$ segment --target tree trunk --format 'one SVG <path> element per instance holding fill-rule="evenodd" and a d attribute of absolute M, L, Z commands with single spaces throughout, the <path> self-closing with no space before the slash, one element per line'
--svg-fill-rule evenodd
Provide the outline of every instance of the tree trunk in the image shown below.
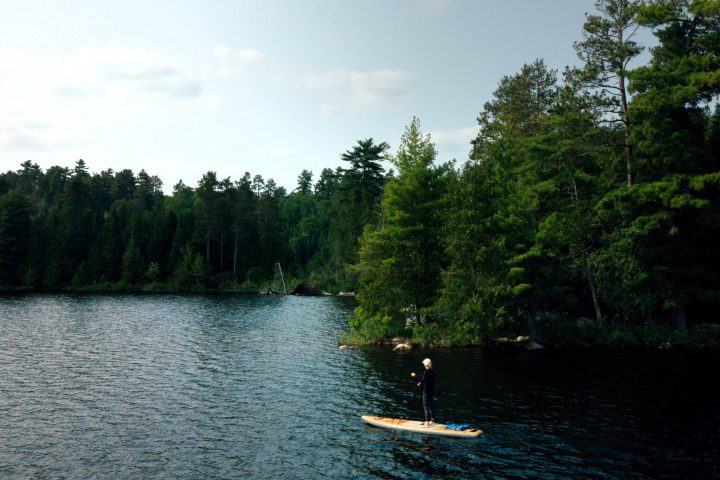
<path fill-rule="evenodd" d="M 278 262 L 277 264 L 279 272 L 281 276 L 281 279 L 283 287 L 284 294 L 288 295 L 287 294 L 287 290 L 286 285 L 284 279 L 284 277 L 280 263 Z"/>
<path fill-rule="evenodd" d="M 633 158 L 632 146 L 630 143 L 629 135 L 630 131 L 630 121 L 628 113 L 627 98 L 624 75 L 624 71 L 622 69 L 619 73 L 619 86 L 620 90 L 621 112 L 624 129 L 624 138 L 627 174 L 627 185 L 631 186 L 633 182 L 632 166 Z"/>
<path fill-rule="evenodd" d="M 234 246 L 233 261 L 233 277 L 237 279 L 237 261 L 238 247 L 239 227 L 236 227 L 235 236 Z"/>
<path fill-rule="evenodd" d="M 208 265 L 209 267 L 210 263 L 210 233 L 208 232 L 206 236 L 206 262 Z"/>
<path fill-rule="evenodd" d="M 224 241 L 223 243 L 224 238 L 224 234 L 222 232 L 220 235 L 220 270 L 221 274 L 223 272 L 224 264 Z"/>
<path fill-rule="evenodd" d="M 686 313 L 684 305 L 681 305 L 675 308 L 674 315 L 678 330 L 682 333 L 687 335 L 688 331 Z"/>
<path fill-rule="evenodd" d="M 603 319 L 601 307 L 596 291 L 596 288 L 593 275 L 588 268 L 587 273 L 587 278 L 593 301 L 596 315 L 596 320 L 598 325 L 603 325 L 604 322 Z"/>
<path fill-rule="evenodd" d="M 527 312 L 528 322 L 528 333 L 531 342 L 537 342 L 537 334 L 535 320 L 535 315 L 534 311 L 530 310 Z"/>

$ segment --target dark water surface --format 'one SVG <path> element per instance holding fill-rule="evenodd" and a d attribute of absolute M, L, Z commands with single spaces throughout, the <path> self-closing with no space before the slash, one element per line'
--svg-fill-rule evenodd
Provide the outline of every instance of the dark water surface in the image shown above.
<path fill-rule="evenodd" d="M 720 388 L 717 374 L 720 356 L 717 352 L 647 351 L 483 351 L 476 349 L 417 351 L 401 354 L 379 347 L 339 352 L 336 339 L 344 331 L 352 300 L 333 298 L 226 296 L 106 296 L 26 295 L 0 298 L 0 478 L 638 478 L 720 478 Z M 428 355 L 434 360 L 438 378 L 436 402 L 440 421 L 471 423 L 487 432 L 478 440 L 455 440 L 389 431 L 362 425 L 359 414 L 412 418 L 421 415 L 421 399 L 408 374 Z"/>

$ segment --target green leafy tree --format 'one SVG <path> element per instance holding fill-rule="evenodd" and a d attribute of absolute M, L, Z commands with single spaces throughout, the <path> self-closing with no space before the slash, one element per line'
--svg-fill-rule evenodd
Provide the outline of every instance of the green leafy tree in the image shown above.
<path fill-rule="evenodd" d="M 384 142 L 378 144 L 371 138 L 358 141 L 356 145 L 341 155 L 342 160 L 349 163 L 349 168 L 340 169 L 341 175 L 332 199 L 328 238 L 330 267 L 335 273 L 335 282 L 343 289 L 354 289 L 355 280 L 346 267 L 357 261 L 357 251 L 359 239 L 366 225 L 376 223 L 380 217 L 380 205 L 385 181 L 383 168 L 380 162 L 385 159 L 385 155 L 390 146 Z"/>
<path fill-rule="evenodd" d="M 718 235 L 716 222 L 711 221 L 717 214 L 717 154 L 711 152 L 706 142 L 708 126 L 713 120 L 706 106 L 720 91 L 717 73 L 720 63 L 719 11 L 716 2 L 667 0 L 647 3 L 638 9 L 638 22 L 653 28 L 660 42 L 652 51 L 651 63 L 632 72 L 630 88 L 635 94 L 629 110 L 635 120 L 631 130 L 631 140 L 636 146 L 637 184 L 631 189 L 619 189 L 609 192 L 596 207 L 607 230 L 597 263 L 605 268 L 600 282 L 611 305 L 621 312 L 626 320 L 640 319 L 654 324 L 654 316 L 666 317 L 669 313 L 680 331 L 688 331 L 687 307 L 717 299 L 718 284 L 717 271 L 718 257 L 711 239 Z"/>
<path fill-rule="evenodd" d="M 148 282 L 153 283 L 157 282 L 160 279 L 161 273 L 160 267 L 158 263 L 153 261 L 149 263 L 146 271 L 144 275 L 145 278 Z"/>
<path fill-rule="evenodd" d="M 195 227 L 194 192 L 192 188 L 184 184 L 181 179 L 174 187 L 172 196 L 168 199 L 167 208 L 172 212 L 175 227 L 172 233 L 172 240 L 170 249 L 167 258 L 167 268 L 168 272 L 175 272 L 180 263 L 183 256 L 183 250 L 188 243 L 193 239 Z"/>
<path fill-rule="evenodd" d="M 116 202 L 107 214 L 99 239 L 101 256 L 97 260 L 100 264 L 99 271 L 101 279 L 112 282 L 120 280 L 122 276 L 123 268 L 122 259 L 124 254 L 123 233 L 125 229 L 127 212 L 125 202 Z"/>
<path fill-rule="evenodd" d="M 424 325 L 427 319 L 427 310 L 434 302 L 440 289 L 440 273 L 446 262 L 441 242 L 445 209 L 445 197 L 454 173 L 451 164 L 435 166 L 436 150 L 428 135 L 422 135 L 419 121 L 415 118 L 407 128 L 393 162 L 399 173 L 387 184 L 382 204 L 383 212 L 382 222 L 375 228 L 371 226 L 366 229 L 360 249 L 360 261 L 357 267 L 360 273 L 361 289 L 358 296 L 360 317 L 373 317 L 386 319 L 399 327 L 403 326 L 405 316 L 414 318 Z"/>
<path fill-rule="evenodd" d="M 87 260 L 88 248 L 91 243 L 95 216 L 93 211 L 92 194 L 87 168 L 83 161 L 79 159 L 72 175 L 66 185 L 59 203 L 50 213 L 50 226 L 51 244 L 49 249 L 50 269 L 45 284 L 52 289 L 68 284 L 74 276 L 78 266 Z"/>
<path fill-rule="evenodd" d="M 202 288 L 204 285 L 207 278 L 210 273 L 210 269 L 201 254 L 196 254 L 193 261 L 190 272 L 191 276 L 193 280 L 193 286 L 196 288 Z"/>
<path fill-rule="evenodd" d="M 210 171 L 205 174 L 199 182 L 196 190 L 197 212 L 198 225 L 201 230 L 205 245 L 205 263 L 211 265 L 211 242 L 215 240 L 219 239 L 222 226 L 221 194 L 220 193 L 222 187 L 215 172 Z"/>
<path fill-rule="evenodd" d="M 557 102 L 556 73 L 546 67 L 542 60 L 524 66 L 518 74 L 504 77 L 478 118 L 479 132 L 473 143 L 472 160 L 464 169 L 453 195 L 446 246 L 451 265 L 445 270 L 443 294 L 439 305 L 450 314 L 455 330 L 481 339 L 495 333 L 516 332 L 524 322 L 530 333 L 534 334 L 537 315 L 550 294 L 545 278 L 555 262 L 548 258 L 536 240 L 543 213 L 538 191 L 539 175 L 545 166 L 542 160 L 548 152 L 541 152 L 542 143 L 532 140 L 548 131 L 548 115 Z"/>
<path fill-rule="evenodd" d="M 218 203 L 219 210 L 218 214 L 219 218 L 219 264 L 218 271 L 222 273 L 225 269 L 227 254 L 232 243 L 227 241 L 231 235 L 233 224 L 235 219 L 236 186 L 230 179 L 230 177 L 227 177 L 221 181 L 219 186 L 220 192 L 219 205 Z"/>
<path fill-rule="evenodd" d="M 313 175 L 311 171 L 307 170 L 303 170 L 298 177 L 298 181 L 297 192 L 303 194 L 308 194 L 312 193 L 312 177 Z"/>
<path fill-rule="evenodd" d="M 285 189 L 279 189 L 271 178 L 265 184 L 265 190 L 257 200 L 256 209 L 257 233 L 260 247 L 255 264 L 270 275 L 274 264 L 278 262 L 284 262 L 286 256 L 285 239 L 281 225 L 280 202 L 285 196 Z"/>
<path fill-rule="evenodd" d="M 17 188 L 0 197 L 0 285 L 14 285 L 19 283 L 19 270 L 27 254 L 32 231 L 32 223 L 31 219 L 32 205 L 26 196 Z"/>
<path fill-rule="evenodd" d="M 634 19 L 640 2 L 632 0 L 597 0 L 595 6 L 600 15 L 587 15 L 583 29 L 584 39 L 574 44 L 578 56 L 584 63 L 584 67 L 577 72 L 579 79 L 592 93 L 595 106 L 605 115 L 598 119 L 610 123 L 619 122 L 622 126 L 622 145 L 625 155 L 627 185 L 633 185 L 633 149 L 630 139 L 631 121 L 628 106 L 627 80 L 629 73 L 628 64 L 642 52 L 642 48 L 633 39 L 639 27 Z"/>
<path fill-rule="evenodd" d="M 289 271 L 304 276 L 310 273 L 304 270 L 313 257 L 319 253 L 323 240 L 327 233 L 324 222 L 319 218 L 318 211 L 320 201 L 312 193 L 312 173 L 304 169 L 298 179 L 298 187 L 295 191 L 285 198 L 281 205 L 282 222 L 292 257 L 292 262 Z"/>
<path fill-rule="evenodd" d="M 234 231 L 233 266 L 233 275 L 236 279 L 240 277 L 240 272 L 244 272 L 248 270 L 257 254 L 258 244 L 258 227 L 256 214 L 257 208 L 257 198 L 253 193 L 250 173 L 246 172 L 242 178 L 236 184 L 236 197 L 234 205 L 234 219 L 233 223 Z"/>
<path fill-rule="evenodd" d="M 182 247 L 182 255 L 173 274 L 173 284 L 181 290 L 189 290 L 194 286 L 193 267 L 195 260 L 195 254 L 193 251 L 192 246 L 188 243 Z"/>
<path fill-rule="evenodd" d="M 135 236 L 131 235 L 122 258 L 123 264 L 123 270 L 122 279 L 125 284 L 130 287 L 137 287 L 143 278 L 144 274 L 146 271 L 146 267 L 142 253 L 135 240 Z"/>
<path fill-rule="evenodd" d="M 256 196 L 260 197 L 263 192 L 264 190 L 265 192 L 265 182 L 262 176 L 260 175 L 256 175 L 253 177 L 252 184 L 252 189 Z"/>

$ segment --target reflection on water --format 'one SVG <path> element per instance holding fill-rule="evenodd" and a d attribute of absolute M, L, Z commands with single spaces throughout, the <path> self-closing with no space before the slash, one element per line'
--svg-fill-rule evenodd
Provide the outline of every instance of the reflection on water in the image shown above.
<path fill-rule="evenodd" d="M 708 376 L 720 359 L 718 352 L 598 351 L 544 352 L 484 351 L 478 349 L 420 350 L 399 354 L 378 346 L 339 352 L 336 339 L 345 330 L 352 299 L 238 296 L 112 296 L 26 295 L 0 298 L 0 478 L 160 477 L 165 478 L 545 478 L 720 478 L 720 386 Z M 437 408 L 439 421 L 471 423 L 487 432 L 476 441 L 424 436 L 373 428 L 358 421 L 361 414 L 414 418 L 422 417 L 421 396 L 409 374 L 422 371 L 421 360 L 430 355 L 437 370 Z"/>

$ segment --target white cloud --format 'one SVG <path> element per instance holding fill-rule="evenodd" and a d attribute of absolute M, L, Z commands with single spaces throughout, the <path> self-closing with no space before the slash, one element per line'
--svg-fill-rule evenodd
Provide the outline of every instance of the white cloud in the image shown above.
<path fill-rule="evenodd" d="M 66 85 L 60 85 L 54 89 L 54 93 L 61 96 L 76 98 L 84 97 L 86 93 L 83 89 L 76 86 Z"/>
<path fill-rule="evenodd" d="M 192 98 L 200 96 L 203 90 L 202 83 L 187 78 L 181 75 L 165 78 L 161 78 L 153 80 L 145 81 L 137 87 L 142 91 L 174 98 Z"/>
<path fill-rule="evenodd" d="M 108 94 L 123 96 L 139 93 L 147 93 L 174 98 L 187 98 L 200 96 L 203 86 L 197 78 L 197 74 L 189 67 L 185 68 L 178 60 L 171 59 L 149 50 L 113 47 L 104 48 L 90 48 L 82 49 L 70 59 L 69 66 L 87 74 L 84 78 L 78 79 L 80 83 L 88 80 L 95 85 L 89 85 Z"/>
<path fill-rule="evenodd" d="M 217 45 L 213 50 L 216 57 L 225 61 L 229 61 L 243 63 L 250 63 L 265 59 L 265 54 L 253 49 L 234 49 L 224 45 Z"/>
<path fill-rule="evenodd" d="M 378 70 L 370 72 L 351 72 L 353 96 L 363 105 L 373 105 L 388 102 L 399 102 L 407 100 L 417 84 L 416 80 L 410 73 L 397 69 L 390 70 Z"/>
<path fill-rule="evenodd" d="M 147 50 L 115 47 L 92 48 L 81 49 L 69 57 L 49 57 L 37 56 L 17 51 L 0 51 L 0 70 L 4 72 L 3 87 L 14 86 L 16 91 L 36 94 L 54 94 L 67 97 L 79 98 L 87 95 L 124 96 L 145 92 L 176 98 L 198 96 L 202 90 L 202 85 L 198 79 L 198 75 L 189 68 L 185 68 L 177 61 Z"/>
<path fill-rule="evenodd" d="M 236 78 L 245 75 L 250 65 L 260 62 L 266 58 L 265 54 L 257 50 L 251 49 L 238 49 L 229 47 L 225 45 L 216 45 L 213 50 L 213 55 L 216 63 L 208 69 L 207 75 L 212 78 Z"/>
<path fill-rule="evenodd" d="M 327 116 L 335 114 L 339 112 L 341 110 L 338 106 L 330 104 L 322 104 L 320 107 L 320 113 L 323 115 Z"/>
<path fill-rule="evenodd" d="M 321 107 L 321 113 L 331 113 L 341 110 L 341 105 L 345 105 L 353 109 L 358 109 L 380 105 L 403 103 L 410 99 L 418 84 L 417 78 L 409 72 L 399 69 L 380 69 L 366 72 L 347 69 L 335 69 L 319 72 L 307 72 L 299 76 L 296 83 L 310 91 L 333 96 L 336 102 L 332 103 L 324 102 Z"/>
<path fill-rule="evenodd" d="M 26 91 L 16 88 L 12 97 L 0 97 L 0 151 L 15 152 L 28 152 L 51 151 L 81 144 L 89 137 L 88 123 L 96 118 L 87 109 L 78 105 L 74 108 L 68 104 L 67 98 L 57 96 L 51 92 L 43 92 L 37 89 Z"/>
<path fill-rule="evenodd" d="M 267 149 L 267 153 L 269 157 L 277 159 L 280 158 L 293 158 L 299 156 L 300 152 L 297 148 L 288 146 L 275 146 Z"/>
<path fill-rule="evenodd" d="M 298 80 L 301 85 L 311 91 L 343 92 L 349 87 L 351 80 L 351 75 L 350 71 L 343 69 L 337 69 L 321 72 L 308 72 L 301 75 Z"/>
<path fill-rule="evenodd" d="M 29 126 L 23 126 L 11 127 L 0 131 L 0 151 L 19 151 L 46 152 L 78 145 L 82 144 L 87 138 L 87 133 L 70 125 L 64 128 L 44 128 Z"/>
<path fill-rule="evenodd" d="M 22 153 L 57 149 L 80 145 L 96 135 L 102 127 L 137 121 L 154 114 L 167 115 L 179 99 L 195 99 L 204 95 L 201 71 L 188 59 L 172 58 L 149 50 L 118 47 L 82 48 L 70 56 L 40 56 L 17 50 L 0 50 L 0 89 L 13 94 L 0 96 L 0 150 Z M 208 95 L 209 101 L 196 105 L 217 104 L 217 98 Z"/>
<path fill-rule="evenodd" d="M 466 160 L 470 151 L 472 148 L 470 143 L 477 135 L 479 127 L 474 126 L 448 130 L 429 130 L 432 142 L 436 145 L 438 152 L 438 159 L 445 161 L 449 159 L 454 159 L 462 161 Z"/>
<path fill-rule="evenodd" d="M 468 146 L 470 143 L 477 135 L 479 127 L 475 126 L 451 130 L 438 130 L 430 131 L 430 134 L 433 141 L 438 144 L 450 144 Z"/>
<path fill-rule="evenodd" d="M 12 150 L 15 149 L 28 149 L 36 151 L 42 151 L 50 149 L 52 146 L 47 140 L 24 132 L 14 132 L 4 136 L 4 141 L 0 142 L 0 148 Z"/>

